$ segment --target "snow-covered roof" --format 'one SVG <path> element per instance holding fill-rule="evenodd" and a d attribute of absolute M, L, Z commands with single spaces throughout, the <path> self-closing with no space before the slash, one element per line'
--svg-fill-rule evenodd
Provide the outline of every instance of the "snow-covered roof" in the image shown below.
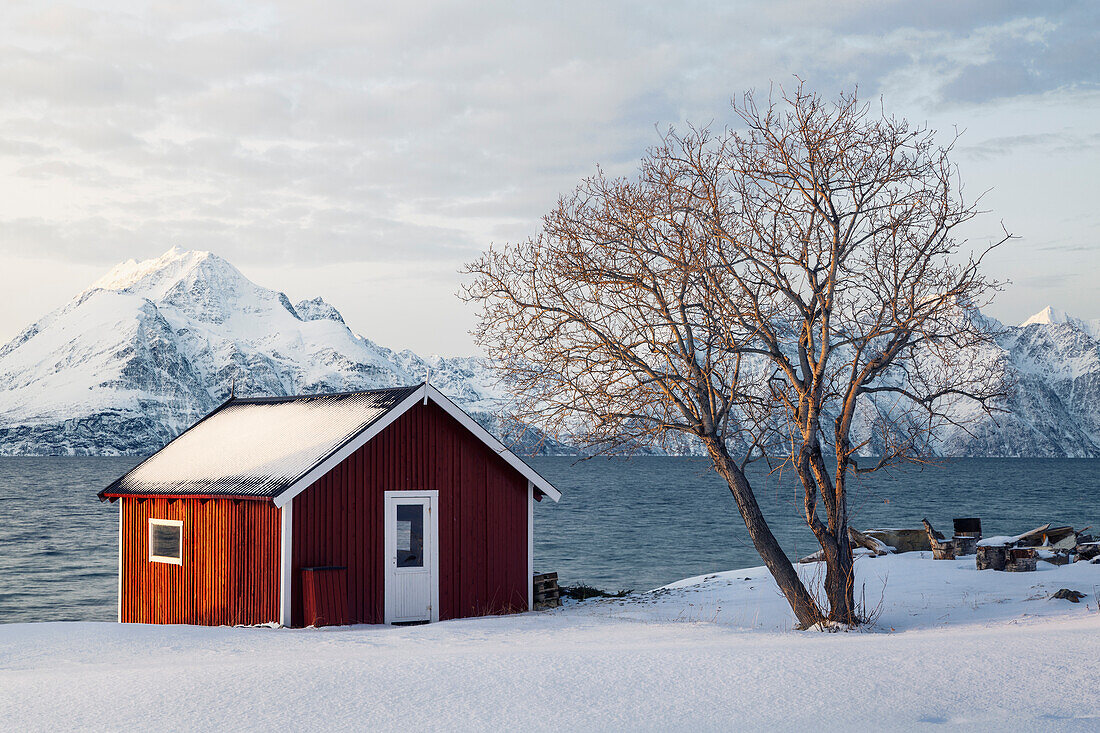
<path fill-rule="evenodd" d="M 273 499 L 280 508 L 347 457 L 421 399 L 431 398 L 533 483 L 538 490 L 557 501 L 561 493 L 432 386 L 422 385 L 350 393 L 283 397 L 231 399 L 98 494 L 102 498 L 130 495 L 157 496 L 235 496 Z"/>

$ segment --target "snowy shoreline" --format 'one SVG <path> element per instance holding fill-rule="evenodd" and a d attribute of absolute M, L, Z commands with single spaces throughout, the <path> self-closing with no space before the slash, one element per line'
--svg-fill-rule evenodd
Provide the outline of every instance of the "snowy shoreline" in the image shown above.
<path fill-rule="evenodd" d="M 839 729 L 859 725 L 885 730 L 919 729 L 948 723 L 1009 730 L 1055 725 L 1061 730 L 1093 730 L 1100 724 L 1100 616 L 1095 605 L 1100 566 L 1085 563 L 1056 567 L 1040 561 L 1038 573 L 975 571 L 973 558 L 932 562 L 926 552 L 857 560 L 857 594 L 879 609 L 875 629 L 843 635 L 793 631 L 790 612 L 762 567 L 684 579 L 665 588 L 624 598 L 585 602 L 548 612 L 458 620 L 417 627 L 364 626 L 299 630 L 58 623 L 0 625 L 0 717 L 11 730 L 156 728 L 167 729 L 301 730 L 430 728 L 450 730 L 520 726 L 542 730 L 577 724 L 590 729 Z M 1062 586 L 1088 594 L 1080 604 L 1047 598 Z M 819 567 L 798 567 L 811 582 Z"/>

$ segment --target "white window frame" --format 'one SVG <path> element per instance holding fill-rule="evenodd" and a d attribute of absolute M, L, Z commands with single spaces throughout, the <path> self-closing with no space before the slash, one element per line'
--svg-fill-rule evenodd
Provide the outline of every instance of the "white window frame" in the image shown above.
<path fill-rule="evenodd" d="M 183 520 L 174 520 L 150 518 L 148 521 L 148 558 L 150 562 L 156 562 L 169 564 L 182 565 L 183 551 Z M 169 526 L 178 528 L 180 536 L 180 554 L 179 558 L 155 555 L 153 551 L 153 528 L 155 525 L 160 526 Z"/>

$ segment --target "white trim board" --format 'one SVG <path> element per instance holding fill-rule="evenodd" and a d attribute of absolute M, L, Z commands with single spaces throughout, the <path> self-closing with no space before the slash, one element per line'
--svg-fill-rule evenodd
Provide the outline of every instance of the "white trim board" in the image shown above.
<path fill-rule="evenodd" d="M 562 495 L 558 490 L 481 426 L 443 394 L 429 384 L 425 383 L 380 419 L 347 443 L 343 447 L 302 477 L 272 500 L 280 509 L 377 435 L 418 402 L 429 398 L 500 456 L 545 495 L 557 503 Z"/>
<path fill-rule="evenodd" d="M 280 585 L 279 624 L 289 628 L 292 624 L 292 550 L 293 528 L 293 502 L 289 501 L 281 508 Z"/>
<path fill-rule="evenodd" d="M 118 587 L 117 610 L 117 622 L 122 623 L 123 570 L 124 565 L 123 548 L 123 543 L 124 511 L 123 507 L 124 497 L 118 498 L 119 510 L 118 537 Z"/>
<path fill-rule="evenodd" d="M 432 400 L 441 407 L 484 443 L 495 451 L 508 463 L 532 483 L 536 488 L 555 502 L 561 499 L 562 494 L 544 478 L 510 450 L 494 436 L 486 430 L 444 395 L 429 384 L 423 385 Z"/>
<path fill-rule="evenodd" d="M 533 547 L 534 543 L 533 539 L 534 531 L 533 527 L 534 517 L 534 493 L 533 484 L 528 480 L 527 495 L 528 493 L 527 508 L 527 589 L 528 611 L 534 610 L 534 595 L 533 578 L 534 574 L 533 553 Z"/>

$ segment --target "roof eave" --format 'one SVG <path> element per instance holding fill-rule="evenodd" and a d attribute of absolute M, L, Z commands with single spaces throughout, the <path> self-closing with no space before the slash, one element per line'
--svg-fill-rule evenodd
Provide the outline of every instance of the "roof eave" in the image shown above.
<path fill-rule="evenodd" d="M 430 399 L 434 402 L 499 455 L 510 465 L 533 484 L 536 489 L 556 502 L 560 501 L 562 493 L 448 398 L 429 384 L 424 383 L 409 396 L 393 408 L 382 418 L 369 426 L 357 436 L 297 480 L 293 484 L 273 498 L 275 505 L 281 508 L 386 428 L 419 401 Z"/>
<path fill-rule="evenodd" d="M 108 493 L 100 492 L 99 496 L 102 501 L 124 498 L 149 499 L 167 499 L 172 500 L 195 499 L 199 500 L 220 499 L 263 501 L 272 502 L 274 497 L 257 495 L 213 493 L 162 493 L 152 492 L 148 493 L 130 492 L 119 493 L 115 492 Z"/>
<path fill-rule="evenodd" d="M 171 444 L 204 422 L 230 404 L 235 401 L 232 395 L 213 410 L 191 425 L 159 449 L 146 457 L 136 465 L 132 467 L 121 476 L 99 492 L 96 493 L 101 502 L 112 497 L 111 490 L 116 487 L 129 475 Z"/>
<path fill-rule="evenodd" d="M 562 497 L 561 492 L 506 446 L 448 398 L 430 384 L 426 384 L 425 388 L 429 397 L 483 442 L 498 453 L 502 458 L 532 483 L 534 487 L 557 503 Z"/>

